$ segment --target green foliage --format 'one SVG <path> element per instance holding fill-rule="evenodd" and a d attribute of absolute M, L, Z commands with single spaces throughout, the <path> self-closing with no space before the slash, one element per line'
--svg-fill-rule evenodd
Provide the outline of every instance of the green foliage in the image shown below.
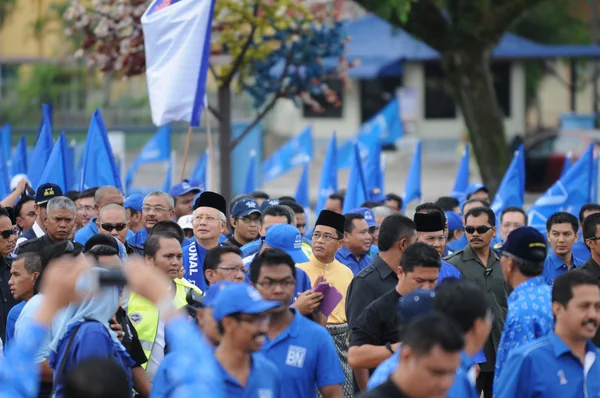
<path fill-rule="evenodd" d="M 374 0 L 372 3 L 372 7 L 369 9 L 380 16 L 384 19 L 389 20 L 395 18 L 399 19 L 401 22 L 406 23 L 411 9 L 412 3 L 419 0 L 386 0 L 388 1 L 380 0 Z"/>
<path fill-rule="evenodd" d="M 0 0 L 0 28 L 4 24 L 10 13 L 14 10 L 17 0 Z"/>

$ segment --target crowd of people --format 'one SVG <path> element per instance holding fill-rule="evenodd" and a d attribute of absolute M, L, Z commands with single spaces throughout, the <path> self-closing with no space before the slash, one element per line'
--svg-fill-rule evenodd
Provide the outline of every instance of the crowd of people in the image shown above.
<path fill-rule="evenodd" d="M 463 204 L 451 196 L 418 205 L 412 218 L 402 214 L 402 197 L 377 193 L 359 208 L 342 215 L 344 192 L 332 194 L 312 224 L 307 222 L 308 212 L 291 197 L 272 198 L 262 191 L 227 199 L 215 192 L 204 191 L 185 180 L 168 190 L 127 196 L 111 185 L 66 193 L 52 183 L 41 184 L 33 196 L 28 196 L 28 181 L 23 178 L 0 204 L 0 334 L 4 356 L 0 363 L 0 397 L 245 397 L 268 398 L 353 397 L 470 398 L 585 397 L 600 396 L 600 349 L 600 204 L 584 205 L 578 217 L 564 211 L 548 218 L 545 235 L 528 225 L 524 209 L 506 207 L 497 219 L 489 204 L 489 191 L 483 184 L 472 184 Z"/>

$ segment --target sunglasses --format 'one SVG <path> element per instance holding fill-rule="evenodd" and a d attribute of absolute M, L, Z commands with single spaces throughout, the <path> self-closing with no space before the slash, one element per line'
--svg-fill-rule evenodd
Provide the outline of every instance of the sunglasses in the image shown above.
<path fill-rule="evenodd" d="M 476 231 L 479 235 L 482 235 L 486 233 L 490 230 L 492 229 L 492 227 L 486 226 L 480 226 L 476 227 L 470 226 L 466 226 L 464 229 L 467 234 L 472 234 Z"/>
<path fill-rule="evenodd" d="M 20 232 L 19 231 L 16 227 L 15 229 L 0 231 L 0 235 L 1 235 L 3 239 L 7 239 L 12 235 L 16 235 Z"/>
<path fill-rule="evenodd" d="M 126 228 L 127 224 L 125 223 L 120 223 L 116 224 L 102 224 L 100 225 L 103 230 L 110 232 L 114 229 L 119 232 Z"/>

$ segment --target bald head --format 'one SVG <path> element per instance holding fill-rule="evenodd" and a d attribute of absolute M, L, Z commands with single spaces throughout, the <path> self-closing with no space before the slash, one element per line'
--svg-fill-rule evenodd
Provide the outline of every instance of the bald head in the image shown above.
<path fill-rule="evenodd" d="M 103 218 L 103 214 L 105 216 L 109 213 L 114 213 L 121 214 L 126 221 L 127 217 L 127 214 L 125 209 L 123 206 L 116 204 L 109 204 L 105 206 L 100 210 L 99 215 L 100 220 L 104 219 Z"/>
<path fill-rule="evenodd" d="M 112 186 L 103 186 L 98 189 L 95 194 L 95 205 L 98 211 L 106 206 L 110 204 L 114 204 L 118 205 L 123 206 L 124 202 L 124 198 L 121 192 L 116 188 Z"/>

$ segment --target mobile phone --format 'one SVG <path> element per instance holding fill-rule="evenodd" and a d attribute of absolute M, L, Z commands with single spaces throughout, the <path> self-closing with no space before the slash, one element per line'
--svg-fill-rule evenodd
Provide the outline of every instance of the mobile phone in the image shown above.
<path fill-rule="evenodd" d="M 327 282 L 320 282 L 314 290 L 314 292 L 318 293 L 322 293 L 325 295 L 329 289 L 330 288 L 330 284 Z"/>

